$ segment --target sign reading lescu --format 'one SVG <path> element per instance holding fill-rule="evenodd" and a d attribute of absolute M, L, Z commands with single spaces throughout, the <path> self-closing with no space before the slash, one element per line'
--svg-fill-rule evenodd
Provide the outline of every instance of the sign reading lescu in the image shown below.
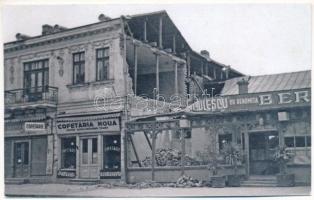
<path fill-rule="evenodd" d="M 278 106 L 282 107 L 286 106 L 305 105 L 310 104 L 311 97 L 310 96 L 310 89 L 304 89 L 302 90 L 295 90 L 280 92 L 249 94 L 237 95 L 216 97 L 212 98 L 213 97 L 207 97 L 200 100 L 191 105 L 190 107 L 192 111 L 209 111 L 213 112 L 218 111 L 232 111 L 241 110 L 258 109 L 268 107 L 278 107 Z"/>

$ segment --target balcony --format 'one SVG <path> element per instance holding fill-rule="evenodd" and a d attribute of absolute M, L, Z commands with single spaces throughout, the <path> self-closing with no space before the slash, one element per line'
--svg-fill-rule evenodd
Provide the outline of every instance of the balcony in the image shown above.
<path fill-rule="evenodd" d="M 8 109 L 21 109 L 25 108 L 46 107 L 56 107 L 58 99 L 58 88 L 49 86 L 43 86 L 45 87 L 41 87 L 31 88 L 21 89 L 9 90 L 5 91 L 5 108 Z"/>

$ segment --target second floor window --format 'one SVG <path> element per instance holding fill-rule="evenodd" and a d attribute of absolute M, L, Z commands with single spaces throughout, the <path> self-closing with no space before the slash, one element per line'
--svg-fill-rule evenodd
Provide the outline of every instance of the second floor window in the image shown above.
<path fill-rule="evenodd" d="M 74 53 L 73 56 L 73 84 L 77 84 L 84 83 L 85 79 L 85 52 L 81 52 L 77 53 Z"/>
<path fill-rule="evenodd" d="M 49 72 L 48 59 L 44 59 L 46 60 L 41 60 L 28 62 L 24 63 L 24 89 L 25 87 L 27 93 L 32 93 L 43 92 L 48 84 L 49 80 L 49 76 L 48 74 Z"/>
<path fill-rule="evenodd" d="M 109 60 L 109 48 L 101 48 L 96 50 L 96 77 L 97 81 L 107 80 L 108 78 Z"/>

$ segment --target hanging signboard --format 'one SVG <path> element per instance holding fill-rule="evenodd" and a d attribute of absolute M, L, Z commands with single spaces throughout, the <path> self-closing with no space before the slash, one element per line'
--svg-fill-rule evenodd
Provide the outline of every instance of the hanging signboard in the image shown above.
<path fill-rule="evenodd" d="M 46 130 L 45 125 L 45 123 L 43 122 L 25 122 L 24 126 L 24 130 L 27 131 L 42 131 Z"/>
<path fill-rule="evenodd" d="M 58 134 L 73 133 L 84 133 L 93 131 L 94 132 L 107 132 L 120 131 L 120 125 L 119 118 L 111 118 L 99 117 L 86 116 L 82 117 L 77 117 L 69 118 L 71 117 L 57 119 L 57 123 L 56 125 Z"/>
<path fill-rule="evenodd" d="M 255 110 L 276 107 L 282 108 L 300 105 L 310 105 L 310 101 L 311 97 L 310 89 L 305 89 L 301 90 L 282 91 L 269 93 L 245 94 L 228 96 L 214 97 L 206 97 L 197 101 L 188 107 L 187 111 L 191 111 L 200 112 L 200 111 L 217 112 L 237 111 L 246 110 Z"/>

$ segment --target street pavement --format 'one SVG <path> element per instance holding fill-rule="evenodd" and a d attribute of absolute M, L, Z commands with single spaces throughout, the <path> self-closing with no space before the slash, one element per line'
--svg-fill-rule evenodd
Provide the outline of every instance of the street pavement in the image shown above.
<path fill-rule="evenodd" d="M 238 187 L 212 188 L 208 187 L 194 188 L 178 188 L 164 187 L 158 188 L 136 189 L 131 189 L 118 187 L 114 188 L 106 188 L 99 185 L 79 185 L 57 184 L 33 184 L 11 185 L 5 185 L 5 196 L 24 197 L 191 197 L 195 196 L 202 197 L 218 196 L 222 197 L 231 196 L 273 196 L 310 195 L 311 189 L 310 187 Z"/>

